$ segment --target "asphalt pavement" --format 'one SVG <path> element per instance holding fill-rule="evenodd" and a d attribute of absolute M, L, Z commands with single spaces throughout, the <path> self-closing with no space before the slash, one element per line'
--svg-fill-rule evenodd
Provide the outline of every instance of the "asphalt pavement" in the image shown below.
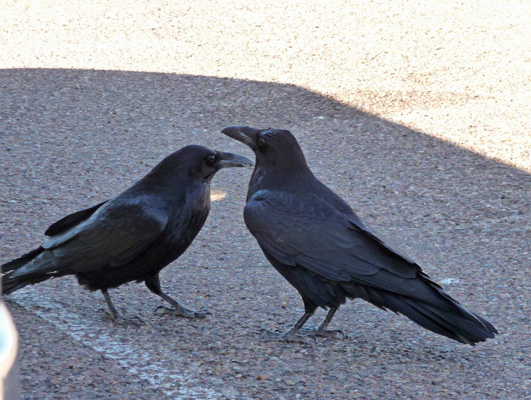
<path fill-rule="evenodd" d="M 219 133 L 228 124 L 290 129 L 298 139 L 315 174 L 352 205 L 362 218 L 396 242 L 467 308 L 485 317 L 500 330 L 499 337 L 471 348 L 428 332 L 406 319 L 357 300 L 341 307 L 331 326 L 347 333 L 344 340 L 322 339 L 306 344 L 264 341 L 262 329 L 287 329 L 304 311 L 298 294 L 268 263 L 244 225 L 242 215 L 250 169 L 222 170 L 213 180 L 214 201 L 206 226 L 186 253 L 161 273 L 162 289 L 191 308 L 208 308 L 212 315 L 203 321 L 154 314 L 161 301 L 142 285 L 131 284 L 110 292 L 119 311 L 142 318 L 147 323 L 140 328 L 115 326 L 104 318 L 104 296 L 84 290 L 73 278 L 56 279 L 16 292 L 6 300 L 20 335 L 21 392 L 24 399 L 508 399 L 531 397 L 530 337 L 531 195 L 531 136 L 529 132 L 531 93 L 531 7 L 524 1 L 407 2 L 345 1 L 195 2 L 137 1 L 122 3 L 69 1 L 53 4 L 11 0 L 0 5 L 0 222 L 0 262 L 5 262 L 41 244 L 44 230 L 60 217 L 112 197 L 147 173 L 158 161 L 180 147 L 193 143 L 251 156 L 249 149 Z M 308 324 L 317 325 L 325 315 L 321 310 Z"/>

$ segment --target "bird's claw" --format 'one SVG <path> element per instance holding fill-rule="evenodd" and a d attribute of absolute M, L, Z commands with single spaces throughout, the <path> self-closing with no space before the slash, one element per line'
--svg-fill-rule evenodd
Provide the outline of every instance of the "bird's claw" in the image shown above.
<path fill-rule="evenodd" d="M 145 325 L 147 323 L 138 316 L 128 317 L 124 317 L 118 314 L 114 315 L 106 310 L 102 309 L 98 310 L 103 313 L 103 319 L 109 320 L 118 325 L 123 326 L 134 326 L 139 327 Z"/>
<path fill-rule="evenodd" d="M 347 338 L 347 335 L 341 330 L 329 330 L 321 328 L 316 328 L 318 329 L 308 330 L 303 330 L 304 334 L 309 336 L 316 337 L 323 337 L 343 340 Z"/>
<path fill-rule="evenodd" d="M 300 335 L 291 331 L 285 332 L 270 331 L 270 330 L 263 328 L 261 331 L 265 341 L 275 341 L 284 342 L 301 343 L 308 344 L 312 339 L 314 343 L 316 338 L 307 336 Z"/>
<path fill-rule="evenodd" d="M 198 310 L 194 310 L 188 309 L 182 306 L 175 308 L 160 305 L 156 308 L 155 313 L 160 315 L 161 314 L 170 314 L 176 316 L 180 316 L 186 318 L 192 318 L 190 319 L 196 318 L 203 319 L 212 314 L 208 310 L 204 309 Z M 163 310 L 160 313 L 159 310 Z"/>

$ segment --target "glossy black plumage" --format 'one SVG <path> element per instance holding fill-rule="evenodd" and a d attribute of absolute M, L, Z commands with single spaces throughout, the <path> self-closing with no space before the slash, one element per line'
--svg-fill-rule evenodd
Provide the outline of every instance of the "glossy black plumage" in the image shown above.
<path fill-rule="evenodd" d="M 270 129 L 262 130 L 246 127 L 227 127 L 223 133 L 248 145 L 256 154 L 255 168 L 250 181 L 244 217 L 247 226 L 258 242 L 266 257 L 282 276 L 299 291 L 304 303 L 305 314 L 286 335 L 292 338 L 319 306 L 330 310 L 325 322 L 317 330 L 317 334 L 327 334 L 326 329 L 337 309 L 349 298 L 361 298 L 381 308 L 401 313 L 425 328 L 463 343 L 472 344 L 494 337 L 497 332 L 493 325 L 476 314 L 469 312 L 426 275 L 418 265 L 396 246 L 367 226 L 353 211 L 350 206 L 316 178 L 307 165 L 301 149 L 293 135 L 289 131 Z"/>
<path fill-rule="evenodd" d="M 241 156 L 215 151 L 201 146 L 191 145 L 183 148 L 167 157 L 143 178 L 117 197 L 87 209 L 69 215 L 51 225 L 45 233 L 51 237 L 38 248 L 17 259 L 2 265 L 2 293 L 8 294 L 27 285 L 66 275 L 76 275 L 80 284 L 93 291 L 102 290 L 114 319 L 118 317 L 106 290 L 132 281 L 145 282 L 149 289 L 172 304 L 180 314 L 195 316 L 161 291 L 158 275 L 162 268 L 178 258 L 188 247 L 201 229 L 209 213 L 210 207 L 210 182 L 216 172 L 223 167 L 239 167 L 252 165 L 251 161 Z"/>

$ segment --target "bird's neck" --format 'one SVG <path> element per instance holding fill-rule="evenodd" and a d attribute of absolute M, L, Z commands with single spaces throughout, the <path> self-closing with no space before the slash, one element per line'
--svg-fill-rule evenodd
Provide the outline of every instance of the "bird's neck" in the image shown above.
<path fill-rule="evenodd" d="M 259 165 L 257 165 L 254 170 L 249 183 L 248 199 L 252 197 L 252 195 L 261 190 L 280 191 L 294 193 L 304 193 L 314 186 L 318 181 L 313 174 L 308 168 L 304 169 L 296 169 L 292 168 L 288 169 L 281 169 L 277 172 L 272 168 L 263 168 Z"/>

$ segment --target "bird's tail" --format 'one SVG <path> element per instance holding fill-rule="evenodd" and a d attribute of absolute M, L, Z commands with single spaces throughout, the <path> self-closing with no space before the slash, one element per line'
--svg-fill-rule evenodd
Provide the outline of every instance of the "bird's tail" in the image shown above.
<path fill-rule="evenodd" d="M 495 336 L 498 332 L 491 323 L 474 313 L 467 310 L 457 301 L 451 297 L 440 287 L 427 278 L 423 283 L 432 286 L 434 297 L 429 301 L 423 300 L 387 291 L 365 288 L 366 294 L 365 299 L 379 307 L 403 314 L 416 323 L 429 330 L 465 344 L 474 345 L 478 342 L 482 342 Z"/>
<path fill-rule="evenodd" d="M 1 265 L 2 277 L 2 294 L 9 294 L 28 285 L 38 283 L 56 276 L 55 274 L 51 273 L 55 268 L 52 257 L 47 257 L 47 253 L 41 246 L 20 257 L 5 264 Z"/>

